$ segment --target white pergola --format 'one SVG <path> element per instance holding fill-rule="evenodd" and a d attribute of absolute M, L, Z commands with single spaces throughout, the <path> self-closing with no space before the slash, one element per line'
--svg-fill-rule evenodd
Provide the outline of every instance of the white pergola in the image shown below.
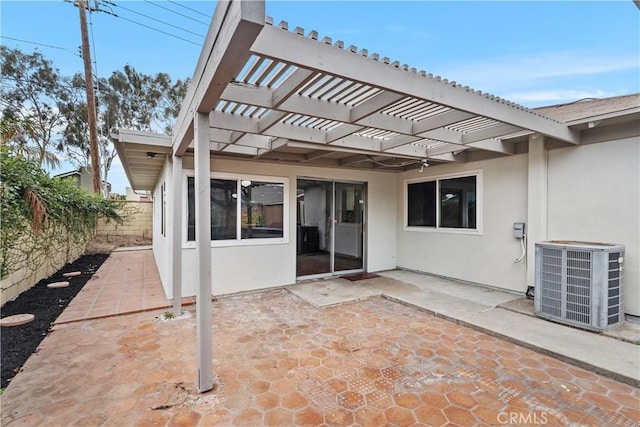
<path fill-rule="evenodd" d="M 166 154 L 173 160 L 173 200 L 181 200 L 182 155 L 194 155 L 195 164 L 197 281 L 199 285 L 197 299 L 198 390 L 205 391 L 213 387 L 211 321 L 211 275 L 209 183 L 211 155 L 248 160 L 376 170 L 405 170 L 418 167 L 422 158 L 433 162 L 462 162 L 518 153 L 518 144 L 535 134 L 568 144 L 579 144 L 580 133 L 557 121 L 500 98 L 471 89 L 353 46 L 346 47 L 341 42 L 298 27 L 290 31 L 286 22 L 275 25 L 265 14 L 265 1 L 234 1 L 219 1 L 190 86 L 180 112 L 171 141 L 161 138 L 154 140 L 140 133 L 120 131 L 116 144 L 130 181 L 136 189 L 152 189 Z M 180 257 L 177 252 L 173 259 L 174 312 L 180 313 Z M 173 251 L 180 251 L 182 239 L 180 227 L 173 227 Z M 182 205 L 173 202 L 174 225 L 182 222 Z M 154 152 L 162 161 L 150 162 Z"/>

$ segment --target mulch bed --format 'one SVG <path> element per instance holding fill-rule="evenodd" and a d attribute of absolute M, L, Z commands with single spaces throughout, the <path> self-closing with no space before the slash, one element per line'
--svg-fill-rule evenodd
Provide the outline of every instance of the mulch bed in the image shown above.
<path fill-rule="evenodd" d="M 1 318 L 16 314 L 29 313 L 35 315 L 35 320 L 24 325 L 1 328 L 1 389 L 6 388 L 11 380 L 19 371 L 30 355 L 37 351 L 38 346 L 49 332 L 54 322 L 72 300 L 109 256 L 109 254 L 92 254 L 82 256 L 74 262 L 66 265 L 50 277 L 40 281 L 32 288 L 22 293 L 14 300 L 6 303 L 1 310 Z M 65 288 L 47 288 L 47 284 L 60 281 L 69 281 L 70 285 Z M 78 271 L 83 273 L 77 277 L 63 278 L 62 273 Z"/>

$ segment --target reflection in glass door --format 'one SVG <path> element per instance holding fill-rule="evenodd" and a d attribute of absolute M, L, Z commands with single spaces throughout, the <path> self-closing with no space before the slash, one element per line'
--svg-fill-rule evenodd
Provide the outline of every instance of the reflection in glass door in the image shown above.
<path fill-rule="evenodd" d="M 306 179 L 299 179 L 297 186 L 297 242 L 296 273 L 297 277 L 325 276 L 337 273 L 362 271 L 364 266 L 363 260 L 364 202 L 365 186 L 360 183 L 348 183 Z"/>
<path fill-rule="evenodd" d="M 329 181 L 307 180 L 298 180 L 297 189 L 297 255 L 296 260 L 297 276 L 311 276 L 331 273 L 331 250 L 332 238 L 331 222 L 333 207 L 333 183 Z"/>
<path fill-rule="evenodd" d="M 361 270 L 363 267 L 363 236 L 364 214 L 364 184 L 345 183 L 335 182 L 335 219 L 334 223 L 335 227 L 334 232 L 335 237 L 334 250 L 334 271 L 340 271 Z"/>

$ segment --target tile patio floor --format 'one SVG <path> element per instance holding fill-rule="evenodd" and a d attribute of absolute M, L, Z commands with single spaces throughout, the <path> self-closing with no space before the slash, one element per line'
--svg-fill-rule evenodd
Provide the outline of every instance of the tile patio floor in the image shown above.
<path fill-rule="evenodd" d="M 487 425 L 518 424 L 634 426 L 640 418 L 640 390 L 398 303 L 377 297 L 354 303 L 317 309 L 284 289 L 234 296 L 213 300 L 213 325 L 215 390 L 201 395 L 195 391 L 195 306 L 187 307 L 192 316 L 162 321 L 163 309 L 58 324 L 0 398 L 3 426 L 100 426 L 157 425 L 161 426 L 266 425 Z M 95 285 L 108 276 L 99 269 Z"/>
<path fill-rule="evenodd" d="M 72 301 L 54 323 L 61 324 L 86 319 L 92 319 L 170 307 L 170 302 L 166 298 L 162 288 L 152 251 L 129 248 L 129 250 L 121 250 L 113 252 L 88 283 Z M 194 302 L 194 298 L 184 298 L 182 304 L 189 304 Z"/>

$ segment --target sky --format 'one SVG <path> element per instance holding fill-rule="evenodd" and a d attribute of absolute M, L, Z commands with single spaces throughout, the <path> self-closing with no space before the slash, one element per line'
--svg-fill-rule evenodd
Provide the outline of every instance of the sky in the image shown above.
<path fill-rule="evenodd" d="M 290 30 L 296 27 L 318 31 L 320 39 L 326 36 L 379 54 L 416 68 L 529 107 L 570 102 L 586 98 L 600 98 L 640 92 L 640 11 L 631 0 L 591 1 L 470 1 L 274 1 L 266 0 L 266 12 L 275 22 L 288 21 Z M 212 1 L 147 0 L 143 1 L 99 0 L 101 11 L 89 14 L 89 23 L 94 69 L 99 77 L 107 77 L 127 64 L 145 74 L 168 73 L 175 80 L 192 76 L 216 2 Z M 66 76 L 83 71 L 83 63 L 78 54 L 81 42 L 78 9 L 64 0 L 34 1 L 0 0 L 0 44 L 30 53 L 36 48 Z M 120 163 L 117 159 L 108 177 L 114 191 L 123 195 L 129 183 Z M 56 174 L 75 168 L 66 161 Z M 93 6 L 97 0 L 88 0 Z"/>

